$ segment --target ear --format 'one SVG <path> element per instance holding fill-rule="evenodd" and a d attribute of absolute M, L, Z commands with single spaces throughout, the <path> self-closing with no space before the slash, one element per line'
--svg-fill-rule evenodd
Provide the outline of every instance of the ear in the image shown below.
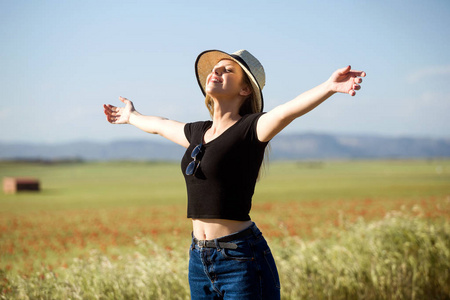
<path fill-rule="evenodd" d="M 247 85 L 245 85 L 241 88 L 240 93 L 240 95 L 243 96 L 247 97 L 248 96 L 252 93 L 252 89 Z"/>

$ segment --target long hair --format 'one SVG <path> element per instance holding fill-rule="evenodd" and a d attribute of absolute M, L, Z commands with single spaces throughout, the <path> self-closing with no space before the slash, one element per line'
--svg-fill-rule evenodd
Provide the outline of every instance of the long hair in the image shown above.
<path fill-rule="evenodd" d="M 245 84 L 250 88 L 251 92 L 249 96 L 243 101 L 239 110 L 239 116 L 243 116 L 247 114 L 259 113 L 255 97 L 255 93 L 252 86 L 250 80 L 245 72 L 242 73 L 244 74 L 243 83 Z M 269 158 L 269 154 L 271 150 L 270 142 L 266 147 L 263 161 L 259 171 L 258 178 L 257 180 L 259 180 L 265 172 L 266 168 Z M 205 100 L 205 104 L 210 114 L 212 119 L 214 115 L 214 102 L 212 98 L 208 95 L 206 95 Z"/>
<path fill-rule="evenodd" d="M 247 114 L 258 113 L 258 109 L 257 104 L 255 97 L 255 93 L 251 84 L 250 80 L 245 72 L 243 72 L 243 83 L 247 85 L 250 88 L 251 92 L 249 96 L 243 101 L 239 110 L 239 115 L 243 116 Z M 215 116 L 214 115 L 214 102 L 212 98 L 208 95 L 206 95 L 205 100 L 205 104 L 209 112 L 211 117 Z"/>

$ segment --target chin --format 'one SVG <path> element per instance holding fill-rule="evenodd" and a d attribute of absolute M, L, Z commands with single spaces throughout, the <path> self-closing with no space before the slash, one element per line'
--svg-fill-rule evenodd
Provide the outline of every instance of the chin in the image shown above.
<path fill-rule="evenodd" d="M 210 88 L 206 88 L 205 92 L 207 93 L 205 94 L 211 97 L 217 96 L 223 94 L 219 92 L 221 91 L 217 91 L 217 89 L 211 88 Z"/>

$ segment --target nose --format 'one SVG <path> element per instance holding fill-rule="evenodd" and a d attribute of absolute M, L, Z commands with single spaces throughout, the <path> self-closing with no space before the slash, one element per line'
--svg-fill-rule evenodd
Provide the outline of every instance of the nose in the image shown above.
<path fill-rule="evenodd" d="M 220 67 L 214 67 L 212 70 L 212 74 L 221 75 L 222 72 Z"/>

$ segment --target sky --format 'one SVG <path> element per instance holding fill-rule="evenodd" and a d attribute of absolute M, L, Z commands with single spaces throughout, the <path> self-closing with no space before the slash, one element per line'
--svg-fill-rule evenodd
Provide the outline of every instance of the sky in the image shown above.
<path fill-rule="evenodd" d="M 409 1 L 303 1 L 174 1 L 11 1 L 0 0 L 0 142 L 64 143 L 74 141 L 90 141 L 107 142 L 130 139 L 163 139 L 138 130 L 130 125 L 113 125 L 106 122 L 102 107 L 104 103 L 120 105 L 119 96 L 128 97 L 141 114 L 161 116 L 185 122 L 209 119 L 202 94 L 195 79 L 194 64 L 197 55 L 205 50 L 218 49 L 228 52 L 246 49 L 259 59 L 266 71 L 266 85 L 263 91 L 267 111 L 326 81 L 335 70 L 350 64 L 353 69 L 366 71 L 367 75 L 355 97 L 343 94 L 335 95 L 310 113 L 297 119 L 285 129 L 285 133 L 375 134 L 380 136 L 450 138 L 449 118 L 450 108 L 450 0 Z"/>

